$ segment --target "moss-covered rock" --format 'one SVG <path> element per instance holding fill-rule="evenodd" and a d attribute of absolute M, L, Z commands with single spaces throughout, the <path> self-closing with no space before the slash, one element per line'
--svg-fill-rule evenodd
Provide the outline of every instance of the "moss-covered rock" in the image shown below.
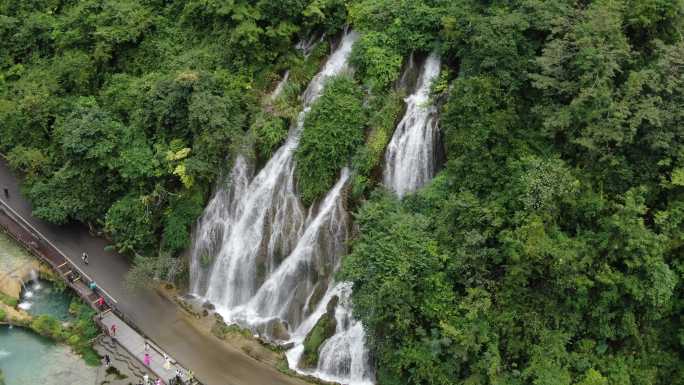
<path fill-rule="evenodd" d="M 320 318 L 304 340 L 304 350 L 299 363 L 300 368 L 315 368 L 318 362 L 318 356 L 320 348 L 327 339 L 334 335 L 337 324 L 334 314 L 335 307 L 338 301 L 338 297 L 334 296 L 327 306 L 326 313 Z"/>

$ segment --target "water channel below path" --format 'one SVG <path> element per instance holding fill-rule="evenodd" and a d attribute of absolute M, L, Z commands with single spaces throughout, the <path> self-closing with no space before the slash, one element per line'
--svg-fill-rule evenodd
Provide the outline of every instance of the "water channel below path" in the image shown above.
<path fill-rule="evenodd" d="M 82 358 L 71 351 L 70 347 L 56 343 L 27 329 L 0 324 L 0 369 L 4 375 L 5 385 L 86 385 L 95 384 L 98 369 L 86 365 Z M 33 316 L 46 314 L 62 321 L 70 321 L 68 310 L 72 295 L 67 291 L 63 291 L 51 282 L 39 279 L 35 273 L 31 279 L 23 284 L 19 306 Z M 34 257 L 17 245 L 3 233 L 0 232 L 0 271 L 10 271 L 14 268 L 31 261 Z"/>

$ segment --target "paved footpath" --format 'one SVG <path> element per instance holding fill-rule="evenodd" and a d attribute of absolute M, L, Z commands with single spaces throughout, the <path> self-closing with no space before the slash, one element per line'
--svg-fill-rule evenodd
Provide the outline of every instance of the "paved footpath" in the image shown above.
<path fill-rule="evenodd" d="M 35 227 L 70 258 L 71 262 L 77 265 L 90 276 L 116 300 L 116 306 L 157 345 L 185 367 L 193 370 L 197 378 L 206 385 L 301 385 L 307 383 L 278 372 L 275 368 L 259 362 L 237 349 L 230 348 L 213 336 L 197 329 L 175 303 L 152 290 L 141 290 L 132 292 L 123 286 L 124 274 L 130 269 L 130 262 L 126 257 L 104 248 L 109 244 L 105 239 L 90 235 L 86 227 L 79 224 L 60 226 L 51 225 L 32 216 L 30 204 L 20 194 L 17 178 L 10 171 L 5 161 L 0 158 L 0 191 L 7 187 L 10 195 L 9 200 L 2 196 L 3 200 Z M 84 265 L 79 256 L 85 251 L 89 256 L 89 265 Z"/>
<path fill-rule="evenodd" d="M 150 363 L 149 368 L 154 374 L 159 375 L 166 385 L 170 382 L 167 381 L 175 376 L 177 368 L 183 370 L 183 368 L 173 364 L 167 369 L 164 365 L 166 360 L 160 352 L 152 346 L 146 351 L 145 348 L 145 339 L 111 312 L 108 312 L 102 317 L 101 321 L 110 331 L 113 324 L 117 326 L 115 334 L 110 336 L 115 338 L 116 342 L 122 346 L 137 359 L 142 361 L 146 353 L 150 355 Z"/>

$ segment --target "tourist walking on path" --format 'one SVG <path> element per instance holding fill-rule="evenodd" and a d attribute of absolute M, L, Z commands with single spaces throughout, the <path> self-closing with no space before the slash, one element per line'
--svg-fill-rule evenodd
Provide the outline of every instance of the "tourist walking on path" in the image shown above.
<path fill-rule="evenodd" d="M 100 296 L 97 301 L 97 306 L 101 309 L 99 310 L 103 310 L 104 306 L 104 298 L 101 296 Z"/>
<path fill-rule="evenodd" d="M 116 324 L 112 324 L 111 329 L 111 335 L 114 336 L 116 335 Z"/>
<path fill-rule="evenodd" d="M 111 363 L 111 360 L 108 354 L 105 354 L 105 355 L 104 359 L 105 363 L 106 368 L 107 366 L 108 368 Z"/>
<path fill-rule="evenodd" d="M 4 191 L 4 195 L 6 199 L 9 199 L 9 190 L 6 188 L 4 188 L 3 191 Z"/>
<path fill-rule="evenodd" d="M 165 369 L 170 370 L 171 368 L 171 364 L 169 356 L 165 353 L 163 354 L 165 362 L 163 366 L 164 366 Z"/>
<path fill-rule="evenodd" d="M 85 265 L 88 265 L 88 254 L 85 252 L 83 252 L 81 257 L 83 262 L 84 262 Z"/>
<path fill-rule="evenodd" d="M 144 347 L 144 351 L 147 352 L 149 351 L 150 346 L 148 341 L 145 341 Z"/>
<path fill-rule="evenodd" d="M 145 365 L 149 367 L 150 365 L 151 358 L 149 354 L 150 353 L 146 353 L 145 352 L 143 361 Z"/>
<path fill-rule="evenodd" d="M 147 385 L 149 384 L 149 378 L 148 374 L 144 374 L 143 379 L 144 384 Z M 148 365 L 149 367 L 149 364 Z"/>

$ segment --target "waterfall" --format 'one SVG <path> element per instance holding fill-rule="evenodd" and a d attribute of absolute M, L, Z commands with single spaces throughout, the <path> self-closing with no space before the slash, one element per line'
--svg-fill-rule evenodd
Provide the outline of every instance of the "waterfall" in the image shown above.
<path fill-rule="evenodd" d="M 365 352 L 363 329 L 350 317 L 349 290 L 340 289 L 350 285 L 334 283 L 334 275 L 346 250 L 349 225 L 343 197 L 349 178 L 349 169 L 343 169 L 338 181 L 321 202 L 306 210 L 296 195 L 294 173 L 294 155 L 305 118 L 313 102 L 322 94 L 327 78 L 347 72 L 349 54 L 358 34 L 348 32 L 301 96 L 303 108 L 284 143 L 255 177 L 253 167 L 242 155 L 237 157 L 225 183 L 215 193 L 198 222 L 191 251 L 190 273 L 192 294 L 211 302 L 227 322 L 235 322 L 267 335 L 274 340 L 295 342 L 294 350 L 303 349 L 302 342 L 324 310 L 333 292 L 341 299 L 335 311 L 340 317 L 335 335 L 321 347 L 321 362 L 315 374 L 323 378 L 335 378 L 344 384 L 368 382 L 371 377 L 367 352 L 358 356 L 356 352 Z M 297 361 L 289 360 L 291 367 L 297 368 Z"/>
<path fill-rule="evenodd" d="M 224 235 L 232 233 L 233 222 L 232 218 L 239 217 L 242 213 L 241 197 L 245 194 L 253 173 L 252 167 L 244 156 L 238 155 L 224 185 L 217 190 L 205 209 L 203 215 L 199 220 L 193 239 L 192 257 L 190 262 L 191 288 L 191 293 L 206 293 L 207 278 L 211 273 L 212 264 L 209 258 L 218 254 L 221 249 Z"/>
<path fill-rule="evenodd" d="M 328 303 L 336 296 L 339 301 L 335 309 L 336 330 L 335 334 L 323 343 L 318 352 L 319 360 L 316 369 L 312 371 L 298 371 L 318 377 L 324 380 L 345 384 L 362 385 L 372 385 L 374 376 L 370 365 L 369 352 L 365 344 L 365 333 L 361 322 L 352 318 L 351 307 L 351 299 L 352 285 L 348 282 L 340 282 L 330 288 L 311 315 L 307 318 L 293 334 L 292 341 L 296 346 L 287 352 L 287 358 L 290 363 L 299 363 L 304 349 L 303 342 L 306 337 L 326 311 Z"/>
<path fill-rule="evenodd" d="M 428 104 L 431 83 L 439 75 L 440 67 L 440 58 L 434 54 L 430 54 L 424 63 L 422 72 L 418 80 L 416 91 L 405 99 L 406 105 L 406 113 L 398 125 L 388 146 L 385 156 L 385 167 L 383 173 L 383 184 L 402 198 L 407 193 L 413 192 L 428 182 L 435 175 L 436 161 L 435 149 L 439 138 L 439 133 L 436 107 Z"/>

